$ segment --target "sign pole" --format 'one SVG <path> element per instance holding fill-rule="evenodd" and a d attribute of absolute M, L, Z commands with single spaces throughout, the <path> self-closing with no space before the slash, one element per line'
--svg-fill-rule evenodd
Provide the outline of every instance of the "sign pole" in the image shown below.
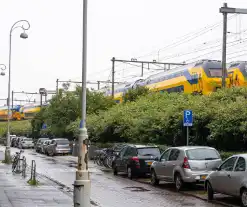
<path fill-rule="evenodd" d="M 187 146 L 189 146 L 189 126 L 187 126 Z"/>

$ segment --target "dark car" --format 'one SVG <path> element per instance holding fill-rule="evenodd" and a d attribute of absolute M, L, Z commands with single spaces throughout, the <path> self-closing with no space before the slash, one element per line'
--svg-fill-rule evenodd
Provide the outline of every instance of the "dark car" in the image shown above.
<path fill-rule="evenodd" d="M 42 146 L 44 142 L 45 141 L 50 139 L 48 138 L 39 138 L 37 141 L 35 148 L 36 148 L 36 152 L 41 152 Z"/>
<path fill-rule="evenodd" d="M 159 148 L 155 146 L 137 145 L 125 145 L 127 146 L 123 147 L 121 151 L 117 154 L 115 159 L 112 164 L 113 170 L 114 175 L 117 175 L 119 171 L 120 172 L 124 172 L 128 174 L 128 178 L 132 179 L 134 176 L 138 176 L 148 174 L 150 173 L 150 167 L 152 163 L 157 156 L 160 156 L 160 152 Z"/>

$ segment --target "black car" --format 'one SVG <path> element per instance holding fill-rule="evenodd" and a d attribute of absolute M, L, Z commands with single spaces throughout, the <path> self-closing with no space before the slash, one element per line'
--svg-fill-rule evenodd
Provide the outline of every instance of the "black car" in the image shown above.
<path fill-rule="evenodd" d="M 117 175 L 119 171 L 120 172 L 124 172 L 128 174 L 128 178 L 132 179 L 134 176 L 138 176 L 148 174 L 150 173 L 150 167 L 152 163 L 157 156 L 160 156 L 160 152 L 159 148 L 155 146 L 137 145 L 126 145 L 116 156 L 114 161 L 113 162 L 112 166 L 114 175 Z"/>

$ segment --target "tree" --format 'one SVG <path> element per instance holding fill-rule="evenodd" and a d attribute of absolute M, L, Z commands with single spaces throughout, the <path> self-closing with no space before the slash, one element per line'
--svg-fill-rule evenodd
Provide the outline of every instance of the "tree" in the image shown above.
<path fill-rule="evenodd" d="M 143 86 L 137 86 L 137 87 L 133 89 L 129 89 L 123 96 L 123 102 L 125 103 L 127 102 L 131 102 L 136 101 L 139 97 L 144 96 L 150 93 L 148 88 Z"/>

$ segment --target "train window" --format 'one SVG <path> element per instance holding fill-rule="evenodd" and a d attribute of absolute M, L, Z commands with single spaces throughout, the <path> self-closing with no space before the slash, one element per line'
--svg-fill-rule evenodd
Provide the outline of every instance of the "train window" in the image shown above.
<path fill-rule="evenodd" d="M 214 69 L 209 69 L 210 78 L 211 77 L 222 77 L 222 69 L 220 68 L 212 68 Z"/>

